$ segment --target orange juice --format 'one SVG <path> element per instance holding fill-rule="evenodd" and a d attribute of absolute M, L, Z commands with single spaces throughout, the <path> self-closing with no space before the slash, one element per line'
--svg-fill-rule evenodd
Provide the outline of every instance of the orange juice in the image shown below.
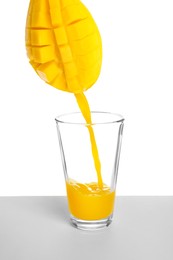
<path fill-rule="evenodd" d="M 113 211 L 115 192 L 111 192 L 109 187 L 108 186 L 103 184 L 102 188 L 99 187 L 98 183 L 92 182 L 94 183 L 84 184 L 78 183 L 72 180 L 68 180 L 70 181 L 66 182 L 67 192 L 68 197 L 69 209 L 72 215 L 77 218 L 83 220 L 98 220 L 103 219 L 111 215 Z"/>

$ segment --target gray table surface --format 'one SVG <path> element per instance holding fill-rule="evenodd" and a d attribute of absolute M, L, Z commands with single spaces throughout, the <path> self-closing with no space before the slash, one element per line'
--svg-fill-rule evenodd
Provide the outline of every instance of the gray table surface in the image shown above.
<path fill-rule="evenodd" d="M 65 197 L 0 197 L 0 260 L 64 260 L 68 259 L 83 260 L 93 260 L 97 259 L 102 260 L 108 259 L 113 260 L 162 260 L 173 260 L 173 197 L 117 197 L 115 206 L 114 219 L 113 223 L 106 229 L 94 232 L 81 231 L 74 228 L 69 224 L 69 219 L 67 207 L 67 202 Z"/>

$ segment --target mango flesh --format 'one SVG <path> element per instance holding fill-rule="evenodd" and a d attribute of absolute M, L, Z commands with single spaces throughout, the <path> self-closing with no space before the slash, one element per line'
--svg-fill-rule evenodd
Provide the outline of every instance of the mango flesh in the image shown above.
<path fill-rule="evenodd" d="M 100 35 L 97 27 L 90 13 L 84 5 L 78 0 L 31 0 L 30 3 L 27 17 L 26 28 L 26 45 L 27 53 L 30 63 L 39 76 L 47 83 L 58 89 L 69 92 L 76 93 L 80 93 L 91 87 L 96 81 L 100 73 L 102 61 L 102 44 Z"/>

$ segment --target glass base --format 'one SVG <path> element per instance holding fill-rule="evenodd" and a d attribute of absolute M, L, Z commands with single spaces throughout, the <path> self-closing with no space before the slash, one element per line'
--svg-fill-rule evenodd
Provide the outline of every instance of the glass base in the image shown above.
<path fill-rule="evenodd" d="M 70 220 L 73 226 L 77 228 L 78 229 L 88 231 L 93 231 L 102 229 L 108 227 L 111 223 L 113 218 L 113 214 L 110 215 L 110 216 L 104 219 L 98 220 L 92 220 L 90 221 L 86 220 L 82 220 L 78 219 L 71 215 L 70 216 Z"/>

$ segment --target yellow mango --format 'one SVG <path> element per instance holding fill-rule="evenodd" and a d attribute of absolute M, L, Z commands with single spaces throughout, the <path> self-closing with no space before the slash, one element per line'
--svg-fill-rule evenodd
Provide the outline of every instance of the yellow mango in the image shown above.
<path fill-rule="evenodd" d="M 80 23 L 76 23 L 72 24 L 71 25 L 66 27 L 67 33 L 69 36 L 70 40 L 80 40 L 86 37 L 91 34 L 95 33 L 95 25 L 93 19 L 90 18 L 92 17 L 87 17 L 89 18 L 80 21 Z"/>
<path fill-rule="evenodd" d="M 50 30 L 45 30 L 41 29 L 31 30 L 30 28 L 30 42 L 32 42 L 32 45 L 36 45 L 40 46 L 47 45 L 51 45 L 52 41 L 52 31 Z"/>
<path fill-rule="evenodd" d="M 69 79 L 67 77 L 67 86 L 69 91 L 75 93 L 79 93 L 81 91 L 81 87 L 80 82 L 77 76 L 73 77 Z"/>
<path fill-rule="evenodd" d="M 56 27 L 63 26 L 63 22 L 61 12 L 62 11 L 58 8 L 53 8 L 55 9 L 50 9 L 50 13 L 52 25 L 52 27 Z"/>
<path fill-rule="evenodd" d="M 62 16 L 64 17 L 64 21 L 65 25 L 73 24 L 74 23 L 87 18 L 89 14 L 88 10 L 85 7 L 85 6 L 79 3 L 80 4 L 76 4 L 68 6 L 62 10 Z"/>
<path fill-rule="evenodd" d="M 42 64 L 36 68 L 36 70 L 38 74 L 42 79 L 48 83 L 52 81 L 54 79 L 59 75 L 60 72 L 61 74 L 61 68 L 56 64 L 57 63 L 53 61 L 51 62 L 50 62 Z"/>
<path fill-rule="evenodd" d="M 48 12 L 49 4 L 49 2 L 44 0 L 31 0 L 32 2 L 32 8 L 31 12 L 33 11 L 44 12 Z"/>
<path fill-rule="evenodd" d="M 54 30 L 55 38 L 58 45 L 66 45 L 68 44 L 68 40 L 66 31 L 64 27 L 60 27 L 55 29 Z"/>
<path fill-rule="evenodd" d="M 61 45 L 59 49 L 62 61 L 64 64 L 65 66 L 65 63 L 70 62 L 74 61 L 73 60 L 73 56 L 72 51 L 69 45 L 63 45 L 62 47 Z"/>
<path fill-rule="evenodd" d="M 78 72 L 76 66 L 74 62 L 68 62 L 70 63 L 65 63 L 64 66 L 65 74 L 67 79 L 72 78 L 78 75 Z"/>
<path fill-rule="evenodd" d="M 102 44 L 100 35 L 97 26 L 90 13 L 80 0 L 30 0 L 30 3 L 26 23 L 26 37 L 25 37 L 27 53 L 30 63 L 36 72 L 45 82 L 54 87 L 68 92 L 77 93 L 85 91 L 93 85 L 99 76 L 102 62 Z"/>
<path fill-rule="evenodd" d="M 32 56 L 35 62 L 41 63 L 45 63 L 54 59 L 54 52 L 53 47 L 48 45 L 49 46 L 35 47 L 31 47 L 32 52 Z"/>
<path fill-rule="evenodd" d="M 65 0 L 61 1 L 61 3 L 62 9 L 67 6 L 70 5 L 76 4 L 80 3 L 80 0 Z"/>
<path fill-rule="evenodd" d="M 97 49 L 93 51 L 84 55 L 78 55 L 77 63 L 77 67 L 80 69 L 88 69 L 90 68 L 100 60 L 100 65 L 101 63 L 101 57 L 100 52 L 99 54 Z M 86 62 L 87 59 L 87 64 Z"/>
<path fill-rule="evenodd" d="M 30 63 L 35 70 L 42 64 L 32 61 L 30 61 Z"/>
<path fill-rule="evenodd" d="M 31 19 L 30 26 L 27 26 L 33 28 L 31 29 L 40 28 L 44 28 L 42 29 L 46 28 L 47 30 L 47 28 L 51 29 L 52 25 L 51 26 L 51 21 L 48 13 L 46 12 L 37 11 L 33 11 L 32 14 Z"/>
<path fill-rule="evenodd" d="M 88 54 L 93 51 L 98 49 L 97 48 L 99 47 L 99 42 L 98 37 L 96 34 L 92 34 L 88 36 L 83 39 L 82 39 L 79 41 L 72 41 L 71 44 L 71 48 L 73 51 L 77 56 L 80 55 L 85 55 L 86 53 Z"/>
<path fill-rule="evenodd" d="M 29 56 L 30 61 L 34 60 L 33 59 L 31 47 L 26 46 L 26 51 L 28 58 Z"/>
<path fill-rule="evenodd" d="M 64 91 L 68 91 L 67 83 L 63 74 L 61 70 L 61 73 L 59 74 L 58 75 L 51 83 L 51 87 L 52 86 L 56 88 Z"/>
<path fill-rule="evenodd" d="M 27 46 L 31 44 L 30 30 L 31 29 L 26 29 L 25 37 L 25 41 L 26 47 L 29 47 Z"/>

